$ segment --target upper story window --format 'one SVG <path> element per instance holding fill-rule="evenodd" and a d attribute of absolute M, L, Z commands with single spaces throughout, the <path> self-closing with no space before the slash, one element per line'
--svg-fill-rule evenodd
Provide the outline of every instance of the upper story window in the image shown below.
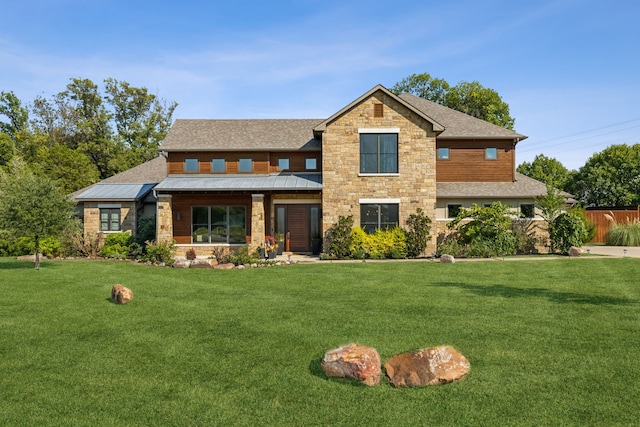
<path fill-rule="evenodd" d="M 252 172 L 253 170 L 253 165 L 252 158 L 239 158 L 238 161 L 238 172 Z"/>
<path fill-rule="evenodd" d="M 360 173 L 380 174 L 387 173 L 398 173 L 398 133 L 363 133 L 361 130 L 360 137 Z"/>
<path fill-rule="evenodd" d="M 439 149 L 438 147 L 437 153 L 438 159 L 446 160 L 450 158 L 450 151 L 448 147 L 440 147 Z"/>
<path fill-rule="evenodd" d="M 317 170 L 317 159 L 315 158 L 306 158 L 305 161 L 305 166 L 306 170 Z"/>
<path fill-rule="evenodd" d="M 485 149 L 485 159 L 490 160 L 496 160 L 498 157 L 498 149 L 494 147 L 490 147 Z"/>
<path fill-rule="evenodd" d="M 187 173 L 195 173 L 199 172 L 199 162 L 197 158 L 186 158 L 184 162 L 184 171 Z"/>
<path fill-rule="evenodd" d="M 226 171 L 226 160 L 223 158 L 216 158 L 212 159 L 212 172 L 221 173 L 227 172 Z"/>
<path fill-rule="evenodd" d="M 288 158 L 279 158 L 278 161 L 278 169 L 282 171 L 285 170 L 289 170 L 290 168 L 290 159 Z"/>

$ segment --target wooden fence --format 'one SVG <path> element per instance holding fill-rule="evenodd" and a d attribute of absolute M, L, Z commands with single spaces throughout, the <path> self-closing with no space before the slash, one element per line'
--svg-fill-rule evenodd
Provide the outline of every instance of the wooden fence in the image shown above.
<path fill-rule="evenodd" d="M 597 226 L 596 236 L 590 241 L 596 243 L 601 243 L 605 242 L 605 236 L 607 231 L 611 224 L 611 221 L 604 216 L 607 215 L 614 217 L 617 223 L 623 223 L 640 219 L 640 206 L 632 206 L 628 207 L 602 208 L 603 207 L 594 208 L 587 208 L 585 212 L 586 217 Z"/>

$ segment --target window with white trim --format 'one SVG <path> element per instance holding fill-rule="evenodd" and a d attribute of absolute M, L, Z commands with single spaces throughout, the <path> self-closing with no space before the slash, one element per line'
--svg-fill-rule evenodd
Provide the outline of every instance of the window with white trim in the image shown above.
<path fill-rule="evenodd" d="M 399 221 L 399 205 L 394 203 L 383 203 L 379 204 L 360 204 L 360 226 L 369 234 L 374 233 L 378 229 L 385 229 L 392 228 L 398 225 Z"/>
<path fill-rule="evenodd" d="M 360 133 L 360 173 L 380 174 L 387 173 L 398 173 L 398 133 Z"/>

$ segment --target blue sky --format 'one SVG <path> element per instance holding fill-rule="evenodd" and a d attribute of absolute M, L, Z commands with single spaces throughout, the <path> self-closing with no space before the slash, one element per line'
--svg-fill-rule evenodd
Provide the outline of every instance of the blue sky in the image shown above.
<path fill-rule="evenodd" d="M 427 72 L 452 84 L 474 80 L 497 91 L 510 106 L 517 131 L 530 137 L 517 146 L 517 162 L 530 161 L 539 153 L 557 159 L 570 169 L 579 169 L 591 155 L 613 144 L 640 144 L 640 2 L 633 0 L 559 0 L 411 1 L 345 0 L 257 1 L 37 0 L 6 0 L 0 4 L 0 91 L 12 91 L 25 103 L 63 91 L 70 78 L 88 78 L 99 84 L 108 76 L 146 88 L 168 101 L 179 102 L 174 118 L 326 118 L 377 84 L 389 87 L 411 74 Z"/>

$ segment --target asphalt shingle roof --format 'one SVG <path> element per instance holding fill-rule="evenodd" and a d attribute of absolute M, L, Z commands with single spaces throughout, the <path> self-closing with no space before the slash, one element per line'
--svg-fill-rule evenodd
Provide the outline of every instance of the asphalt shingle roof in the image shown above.
<path fill-rule="evenodd" d="M 516 172 L 516 180 L 513 182 L 438 182 L 436 185 L 436 194 L 437 198 L 483 198 L 487 197 L 504 198 L 531 198 L 540 196 L 546 194 L 547 190 L 546 185 L 541 182 Z M 566 196 L 570 196 L 568 193 L 562 193 Z"/>
<path fill-rule="evenodd" d="M 175 121 L 159 149 L 166 151 L 257 151 L 302 150 L 319 151 L 321 147 L 320 141 L 314 139 L 312 129 L 323 119 L 256 119 L 236 120 L 180 119 Z"/>

